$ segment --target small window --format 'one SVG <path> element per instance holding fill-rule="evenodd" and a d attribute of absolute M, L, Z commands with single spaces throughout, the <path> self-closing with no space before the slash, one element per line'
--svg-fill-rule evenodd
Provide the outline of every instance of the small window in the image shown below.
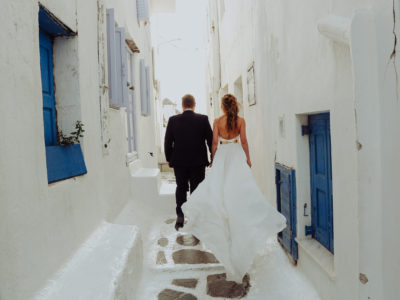
<path fill-rule="evenodd" d="M 142 115 L 147 116 L 151 115 L 150 98 L 150 71 L 149 67 L 146 67 L 145 64 L 144 59 L 140 59 L 140 84 L 141 106 L 141 111 Z"/>
<path fill-rule="evenodd" d="M 137 16 L 138 21 L 148 21 L 149 19 L 149 4 L 148 0 L 136 0 Z"/>
<path fill-rule="evenodd" d="M 46 151 L 46 157 L 48 181 L 50 183 L 73 177 L 87 173 L 87 172 L 81 148 L 79 144 L 75 144 L 67 146 L 62 146 L 58 144 L 57 122 L 57 115 L 55 102 L 55 98 L 53 62 L 54 56 L 53 50 L 54 38 L 61 36 L 71 36 L 76 34 L 58 20 L 44 7 L 40 5 L 39 14 L 39 40 L 40 62 L 42 88 L 43 108 L 44 136 Z"/>
<path fill-rule="evenodd" d="M 254 65 L 251 65 L 247 72 L 247 79 L 248 97 L 248 105 L 251 106 L 256 104 L 255 86 L 255 82 Z"/>
<path fill-rule="evenodd" d="M 110 105 L 118 107 L 128 107 L 128 92 L 127 59 L 125 45 L 125 29 L 120 27 L 115 28 L 114 13 L 114 9 L 107 9 L 107 30 L 108 68 L 109 94 Z"/>

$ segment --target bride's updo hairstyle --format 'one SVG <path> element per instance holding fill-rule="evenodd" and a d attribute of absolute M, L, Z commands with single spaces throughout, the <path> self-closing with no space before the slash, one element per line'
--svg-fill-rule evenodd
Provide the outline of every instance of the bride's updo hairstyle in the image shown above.
<path fill-rule="evenodd" d="M 238 118 L 239 108 L 237 100 L 235 96 L 231 94 L 227 94 L 222 97 L 222 107 L 227 116 L 227 128 L 229 132 L 235 131 L 237 128 L 237 122 Z"/>

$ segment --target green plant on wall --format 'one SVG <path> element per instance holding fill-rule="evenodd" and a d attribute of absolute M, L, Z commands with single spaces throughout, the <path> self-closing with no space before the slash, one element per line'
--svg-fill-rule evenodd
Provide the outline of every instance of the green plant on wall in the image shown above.
<path fill-rule="evenodd" d="M 77 129 L 73 132 L 71 132 L 69 136 L 64 135 L 62 131 L 59 132 L 59 143 L 62 145 L 68 145 L 79 144 L 80 142 L 79 138 L 83 137 L 83 132 L 85 132 L 84 128 L 83 130 L 84 125 L 81 121 L 77 120 L 75 124 L 75 129 Z"/>

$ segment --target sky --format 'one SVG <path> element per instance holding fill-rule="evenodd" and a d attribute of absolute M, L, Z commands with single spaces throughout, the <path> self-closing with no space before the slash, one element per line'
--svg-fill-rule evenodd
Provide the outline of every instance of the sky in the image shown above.
<path fill-rule="evenodd" d="M 152 41 L 155 53 L 155 77 L 160 83 L 160 91 L 161 99 L 167 98 L 178 104 L 178 108 L 180 108 L 181 98 L 186 93 L 192 94 L 196 99 L 197 104 L 196 111 L 202 113 L 206 114 L 206 102 L 205 81 L 206 59 L 205 45 L 206 37 L 206 16 L 205 12 L 207 1 L 201 0 L 176 0 L 176 13 L 160 13 L 152 15 L 151 19 Z"/>

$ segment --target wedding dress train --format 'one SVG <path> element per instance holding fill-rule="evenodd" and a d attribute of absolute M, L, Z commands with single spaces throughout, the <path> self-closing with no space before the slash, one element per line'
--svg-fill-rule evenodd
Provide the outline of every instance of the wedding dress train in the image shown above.
<path fill-rule="evenodd" d="M 246 162 L 246 157 L 238 137 L 230 140 L 220 139 L 224 144 L 220 143 L 214 158 L 212 168 L 205 179 L 192 194 L 182 208 L 188 220 L 185 229 L 200 239 L 224 266 L 227 274 L 227 279 L 242 283 L 243 277 L 249 270 L 258 251 L 265 245 L 268 238 L 278 233 L 286 227 L 286 219 L 266 200 L 258 187 Z"/>

